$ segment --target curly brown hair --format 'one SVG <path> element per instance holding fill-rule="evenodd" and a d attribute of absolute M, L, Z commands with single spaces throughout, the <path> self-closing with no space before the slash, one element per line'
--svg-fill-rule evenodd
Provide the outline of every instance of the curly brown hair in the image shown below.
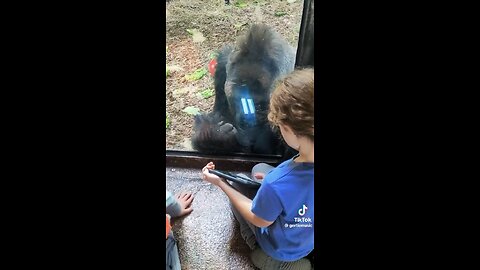
<path fill-rule="evenodd" d="M 308 68 L 303 69 L 297 69 L 280 80 L 271 96 L 268 119 L 274 127 L 280 124 L 290 127 L 296 136 L 303 136 L 307 137 L 313 141 L 314 139 L 314 69 Z"/>

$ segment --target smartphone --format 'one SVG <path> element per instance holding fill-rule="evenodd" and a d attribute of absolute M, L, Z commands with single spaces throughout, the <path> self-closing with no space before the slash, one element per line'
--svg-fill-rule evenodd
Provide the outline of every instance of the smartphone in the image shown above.
<path fill-rule="evenodd" d="M 257 186 L 257 187 L 261 185 L 261 183 L 248 178 L 233 174 L 229 172 L 217 170 L 209 170 L 209 172 L 218 176 L 225 179 L 241 184 L 243 184 L 251 186 Z"/>

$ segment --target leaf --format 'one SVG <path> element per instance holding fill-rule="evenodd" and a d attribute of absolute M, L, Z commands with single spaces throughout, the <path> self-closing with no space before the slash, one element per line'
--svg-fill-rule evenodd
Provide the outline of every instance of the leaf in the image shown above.
<path fill-rule="evenodd" d="M 275 16 L 279 17 L 282 16 L 286 15 L 287 13 L 288 12 L 278 11 L 280 12 L 275 12 Z"/>
<path fill-rule="evenodd" d="M 211 53 L 210 53 L 209 57 L 210 61 L 212 59 L 216 59 L 218 55 L 218 53 L 217 52 L 213 52 Z"/>
<path fill-rule="evenodd" d="M 234 27 L 239 29 L 245 25 L 249 24 L 247 23 L 238 23 L 240 24 L 235 24 Z"/>
<path fill-rule="evenodd" d="M 200 43 L 204 41 L 206 39 L 202 33 L 196 29 L 186 29 L 187 32 L 192 36 L 193 42 Z"/>
<path fill-rule="evenodd" d="M 199 113 L 200 109 L 195 107 L 189 106 L 187 107 L 183 110 L 182 111 L 191 115 L 197 115 L 201 113 Z"/>
<path fill-rule="evenodd" d="M 197 93 L 197 96 L 200 98 L 206 99 L 214 95 L 214 91 L 211 89 L 209 88 L 199 93 Z"/>
<path fill-rule="evenodd" d="M 193 33 L 193 34 L 192 38 L 194 43 L 200 43 L 206 40 L 206 39 L 202 33 L 197 30 L 196 29 Z"/>
<path fill-rule="evenodd" d="M 203 76 L 207 74 L 207 70 L 205 68 L 201 68 L 199 69 L 198 69 L 192 73 L 187 75 L 185 75 L 185 79 L 189 81 L 193 81 L 201 79 Z"/>
<path fill-rule="evenodd" d="M 168 129 L 170 125 L 170 120 L 167 114 L 166 119 L 166 129 Z"/>
<path fill-rule="evenodd" d="M 237 7 L 242 8 L 246 7 L 248 4 L 242 0 L 238 0 L 240 1 L 236 1 L 234 5 Z"/>

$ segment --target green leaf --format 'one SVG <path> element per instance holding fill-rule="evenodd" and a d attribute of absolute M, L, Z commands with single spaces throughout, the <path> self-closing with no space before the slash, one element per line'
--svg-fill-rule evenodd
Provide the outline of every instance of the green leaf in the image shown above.
<path fill-rule="evenodd" d="M 197 93 L 197 96 L 201 98 L 206 99 L 214 95 L 214 91 L 211 89 L 209 88 L 199 93 Z"/>
<path fill-rule="evenodd" d="M 217 58 L 218 54 L 217 52 L 212 52 L 211 54 L 210 52 L 209 58 L 210 60 L 213 59 Z"/>
<path fill-rule="evenodd" d="M 166 77 L 168 77 L 170 73 L 168 65 L 166 65 Z"/>
<path fill-rule="evenodd" d="M 183 110 L 182 111 L 191 115 L 195 115 L 200 114 L 200 109 L 195 107 L 189 106 L 187 107 Z"/>
<path fill-rule="evenodd" d="M 166 129 L 168 129 L 170 125 L 170 120 L 167 114 L 166 119 Z"/>
<path fill-rule="evenodd" d="M 205 41 L 206 38 L 204 36 L 198 29 L 186 29 L 187 32 L 191 35 L 194 42 L 200 43 L 204 41 Z"/>
<path fill-rule="evenodd" d="M 234 27 L 238 29 L 239 29 L 244 26 L 248 24 L 249 23 L 238 23 L 240 24 L 235 24 Z"/>
<path fill-rule="evenodd" d="M 242 0 L 238 0 L 240 1 L 236 1 L 234 5 L 237 7 L 242 8 L 246 7 L 248 4 Z"/>
<path fill-rule="evenodd" d="M 192 73 L 187 75 L 185 75 L 185 79 L 189 81 L 193 81 L 201 79 L 204 75 L 206 75 L 208 71 L 204 68 L 201 68 L 196 70 Z"/>
<path fill-rule="evenodd" d="M 196 30 L 193 33 L 192 38 L 193 42 L 198 43 L 200 43 L 206 40 L 206 39 L 202 33 L 200 31 Z"/>
<path fill-rule="evenodd" d="M 286 15 L 287 13 L 288 12 L 278 11 L 280 12 L 275 12 L 275 16 L 279 17 L 282 16 Z"/>

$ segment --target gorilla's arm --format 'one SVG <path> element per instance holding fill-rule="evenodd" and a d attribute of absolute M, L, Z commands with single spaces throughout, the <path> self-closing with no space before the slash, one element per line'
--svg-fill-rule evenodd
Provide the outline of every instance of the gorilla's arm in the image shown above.
<path fill-rule="evenodd" d="M 226 70 L 226 66 L 230 55 L 233 50 L 231 46 L 225 46 L 218 55 L 217 60 L 217 64 L 215 72 L 214 80 L 215 94 L 215 101 L 214 105 L 213 112 L 218 112 L 227 122 L 231 123 L 232 117 L 230 112 L 226 94 L 225 91 L 225 84 L 227 75 Z"/>

